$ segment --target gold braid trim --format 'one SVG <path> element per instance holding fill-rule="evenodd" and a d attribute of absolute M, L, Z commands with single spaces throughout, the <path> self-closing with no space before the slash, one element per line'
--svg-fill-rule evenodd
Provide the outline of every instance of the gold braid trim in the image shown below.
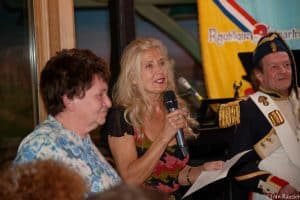
<path fill-rule="evenodd" d="M 226 128 L 240 123 L 240 109 L 239 102 L 242 100 L 239 100 L 231 102 L 225 104 L 221 104 L 219 110 L 219 127 L 222 128 Z"/>
<path fill-rule="evenodd" d="M 253 178 L 257 176 L 268 174 L 270 174 L 269 172 L 265 171 L 258 171 L 256 172 L 255 172 L 248 174 L 240 176 L 236 176 L 235 179 L 238 181 L 242 181 L 247 180 Z"/>

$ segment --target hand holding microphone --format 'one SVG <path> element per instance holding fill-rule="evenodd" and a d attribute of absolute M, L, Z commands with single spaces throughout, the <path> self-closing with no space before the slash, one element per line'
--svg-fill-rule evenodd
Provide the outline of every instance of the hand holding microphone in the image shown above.
<path fill-rule="evenodd" d="M 170 114 L 178 109 L 178 104 L 176 98 L 176 97 L 173 91 L 169 90 L 164 93 L 164 101 L 165 105 L 169 112 Z M 176 140 L 179 147 L 184 157 L 188 156 L 188 152 L 185 141 L 184 136 L 183 129 L 181 128 L 177 130 L 176 136 Z"/>
<path fill-rule="evenodd" d="M 185 78 L 181 77 L 179 78 L 178 79 L 178 83 L 185 88 L 189 92 L 196 97 L 197 100 L 201 102 L 203 98 L 197 91 L 193 88 L 192 87 L 190 84 Z"/>

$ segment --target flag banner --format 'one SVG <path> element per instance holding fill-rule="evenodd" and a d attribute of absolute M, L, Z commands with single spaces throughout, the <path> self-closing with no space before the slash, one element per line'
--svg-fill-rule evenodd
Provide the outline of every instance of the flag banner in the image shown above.
<path fill-rule="evenodd" d="M 245 67 L 243 66 L 238 54 L 245 52 L 253 52 L 257 42 L 261 36 L 269 32 L 274 31 L 278 32 L 284 38 L 291 49 L 300 49 L 300 15 L 299 11 L 300 5 L 300 0 L 231 0 L 198 0 L 199 26 L 199 34 L 203 66 L 204 78 L 208 98 L 226 98 L 246 96 L 253 91 L 250 84 L 245 77 L 247 75 Z"/>

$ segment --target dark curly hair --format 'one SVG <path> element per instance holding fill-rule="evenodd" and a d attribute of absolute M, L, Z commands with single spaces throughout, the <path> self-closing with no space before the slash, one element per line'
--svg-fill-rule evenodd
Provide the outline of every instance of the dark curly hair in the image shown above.
<path fill-rule="evenodd" d="M 163 193 L 159 191 L 146 189 L 139 186 L 130 185 L 123 183 L 103 192 L 94 194 L 96 193 L 89 195 L 87 199 L 88 200 L 131 200 L 135 199 L 142 200 L 166 200 L 170 199 L 167 197 L 169 197 L 167 193 Z"/>
<path fill-rule="evenodd" d="M 47 62 L 45 67 L 41 73 L 40 84 L 40 88 L 41 94 L 45 104 L 46 109 L 48 113 L 54 116 L 63 111 L 64 107 L 62 99 L 64 95 L 71 99 L 75 97 L 83 98 L 85 95 L 85 91 L 87 90 L 92 86 L 92 82 L 95 75 L 99 76 L 103 80 L 108 83 L 110 75 L 108 66 L 106 62 L 101 58 L 97 56 L 89 50 L 85 49 L 77 49 L 64 49 L 60 51 Z"/>
<path fill-rule="evenodd" d="M 51 160 L 42 160 L 12 166 L 1 172 L 0 177 L 0 199 L 13 200 L 80 200 L 84 199 L 88 191 L 87 186 L 81 176 L 70 168 L 57 161 Z"/>

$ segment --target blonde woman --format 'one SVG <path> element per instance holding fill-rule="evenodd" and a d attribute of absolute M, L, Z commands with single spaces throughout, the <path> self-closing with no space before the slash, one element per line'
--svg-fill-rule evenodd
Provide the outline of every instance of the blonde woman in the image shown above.
<path fill-rule="evenodd" d="M 165 192 L 177 196 L 176 192 L 180 187 L 180 185 L 189 185 L 194 182 L 200 173 L 204 170 L 213 170 L 222 168 L 224 161 L 219 161 L 209 162 L 197 167 L 188 166 L 189 156 L 184 157 L 181 152 L 177 144 L 175 136 L 177 131 L 182 128 L 186 136 L 193 134 L 191 127 L 196 125 L 196 121 L 189 117 L 188 110 L 183 100 L 177 97 L 179 108 L 173 112 L 169 113 L 164 104 L 163 97 L 164 92 L 168 90 L 176 91 L 173 75 L 173 62 L 169 59 L 166 47 L 158 39 L 148 38 L 133 40 L 125 49 L 121 59 L 121 73 L 113 91 L 113 107 L 108 117 L 105 129 L 103 130 L 104 134 L 108 134 L 108 141 L 118 172 L 126 183 L 137 185 Z"/>

